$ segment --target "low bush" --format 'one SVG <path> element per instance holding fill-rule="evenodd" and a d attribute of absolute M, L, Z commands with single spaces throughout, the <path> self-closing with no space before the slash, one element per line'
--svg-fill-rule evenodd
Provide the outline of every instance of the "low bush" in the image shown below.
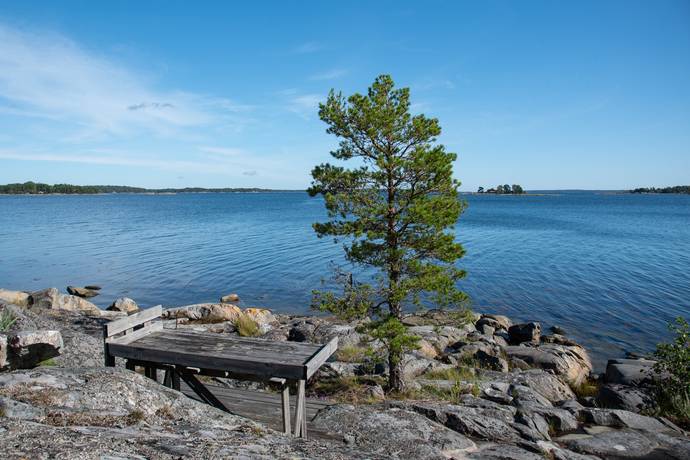
<path fill-rule="evenodd" d="M 690 428 L 690 326 L 684 318 L 680 317 L 673 323 L 669 324 L 669 328 L 674 335 L 672 342 L 659 344 L 654 354 L 657 363 L 654 368 L 656 375 L 654 382 L 654 390 L 660 415 L 664 415 L 685 428 Z"/>

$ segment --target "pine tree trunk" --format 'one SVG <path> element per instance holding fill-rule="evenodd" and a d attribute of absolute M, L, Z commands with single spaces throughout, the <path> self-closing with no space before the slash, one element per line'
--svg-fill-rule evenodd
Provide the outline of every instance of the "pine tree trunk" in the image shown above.
<path fill-rule="evenodd" d="M 402 356 L 397 356 L 393 353 L 389 353 L 389 391 L 401 392 L 405 390 L 405 383 L 403 378 L 402 365 Z"/>

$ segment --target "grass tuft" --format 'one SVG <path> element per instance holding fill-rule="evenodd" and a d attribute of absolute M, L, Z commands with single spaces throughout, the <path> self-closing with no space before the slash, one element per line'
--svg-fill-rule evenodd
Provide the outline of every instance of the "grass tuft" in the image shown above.
<path fill-rule="evenodd" d="M 255 337 L 261 335 L 261 331 L 258 323 L 252 318 L 242 312 L 233 323 L 239 335 L 243 337 Z"/>
<path fill-rule="evenodd" d="M 598 394 L 599 390 L 599 384 L 595 381 L 591 379 L 586 379 L 578 385 L 570 385 L 572 390 L 578 398 L 594 397 Z"/>
<path fill-rule="evenodd" d="M 12 312 L 7 309 L 3 309 L 0 313 L 0 332 L 8 331 L 11 326 L 18 320 L 12 313 Z"/>

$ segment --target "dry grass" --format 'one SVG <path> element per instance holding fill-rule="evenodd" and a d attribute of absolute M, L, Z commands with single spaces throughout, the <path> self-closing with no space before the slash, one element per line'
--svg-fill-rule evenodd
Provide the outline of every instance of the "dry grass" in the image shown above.
<path fill-rule="evenodd" d="M 145 420 L 145 415 L 141 410 L 135 409 L 125 416 L 95 414 L 91 412 L 49 412 L 44 419 L 44 424 L 55 426 L 87 426 L 110 427 L 120 425 L 135 425 Z"/>
<path fill-rule="evenodd" d="M 239 335 L 243 337 L 255 337 L 261 335 L 261 331 L 258 323 L 253 319 L 249 316 L 245 314 L 240 314 L 234 322 L 234 325 Z"/>
<path fill-rule="evenodd" d="M 587 379 L 579 385 L 574 385 L 570 384 L 571 388 L 578 398 L 594 397 L 598 394 L 599 390 L 599 383 L 591 379 Z"/>
<path fill-rule="evenodd" d="M 430 371 L 422 375 L 422 378 L 433 380 L 449 380 L 458 381 L 475 382 L 477 379 L 473 368 L 463 366 L 459 367 L 439 370 Z"/>
<path fill-rule="evenodd" d="M 361 363 L 365 361 L 370 357 L 371 353 L 371 349 L 368 347 L 364 347 L 353 345 L 344 345 L 338 349 L 336 355 L 336 359 L 339 361 L 351 363 Z"/>
<path fill-rule="evenodd" d="M 381 401 L 372 397 L 369 391 L 369 387 L 373 385 L 382 385 L 385 383 L 383 378 L 347 376 L 345 377 L 322 379 L 315 382 L 311 389 L 313 395 L 319 397 L 328 397 L 340 403 L 359 404 L 369 404 Z"/>

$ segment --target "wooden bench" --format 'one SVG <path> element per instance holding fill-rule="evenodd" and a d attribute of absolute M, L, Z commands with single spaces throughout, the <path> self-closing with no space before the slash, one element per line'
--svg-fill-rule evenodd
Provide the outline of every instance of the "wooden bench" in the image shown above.
<path fill-rule="evenodd" d="M 107 323 L 103 326 L 105 366 L 114 366 L 116 357 L 127 359 L 126 368 L 134 370 L 137 365 L 143 367 L 147 377 L 157 380 L 157 369 L 165 370 L 163 382 L 166 386 L 180 390 L 180 378 L 204 401 L 224 411 L 230 411 L 195 376 L 200 375 L 266 382 L 279 388 L 282 396 L 283 431 L 291 434 L 290 399 L 290 386 L 296 386 L 297 397 L 294 421 L 294 436 L 306 437 L 306 405 L 305 396 L 306 382 L 337 349 L 337 337 L 324 345 L 296 342 L 281 342 L 219 334 L 176 329 L 164 329 L 161 321 L 162 307 L 156 306 L 133 315 Z"/>

